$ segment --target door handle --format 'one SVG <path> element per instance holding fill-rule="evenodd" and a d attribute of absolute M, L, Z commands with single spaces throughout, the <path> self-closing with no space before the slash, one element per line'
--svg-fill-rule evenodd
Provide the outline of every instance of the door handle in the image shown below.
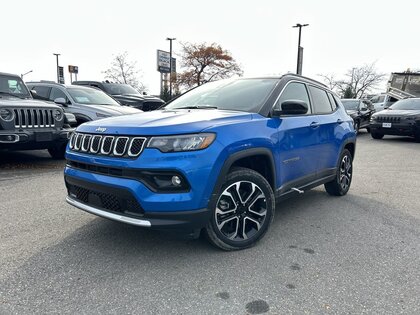
<path fill-rule="evenodd" d="M 344 121 L 340 119 L 338 119 L 337 122 L 338 124 L 342 124 Z"/>
<path fill-rule="evenodd" d="M 316 128 L 320 126 L 321 125 L 317 122 L 312 122 L 310 125 L 311 128 Z"/>

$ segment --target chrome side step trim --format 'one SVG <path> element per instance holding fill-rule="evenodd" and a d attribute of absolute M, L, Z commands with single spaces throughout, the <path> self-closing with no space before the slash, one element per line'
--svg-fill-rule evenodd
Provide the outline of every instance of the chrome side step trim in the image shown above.
<path fill-rule="evenodd" d="M 114 214 L 97 208 L 92 207 L 88 205 L 82 203 L 74 199 L 67 195 L 66 199 L 67 203 L 87 212 L 106 218 L 117 221 L 134 225 L 144 227 L 151 227 L 151 223 L 150 221 L 138 219 L 126 216 Z"/>

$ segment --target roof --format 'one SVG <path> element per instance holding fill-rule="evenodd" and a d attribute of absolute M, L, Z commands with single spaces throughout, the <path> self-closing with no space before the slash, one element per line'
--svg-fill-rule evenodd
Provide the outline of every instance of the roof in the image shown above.
<path fill-rule="evenodd" d="M 0 75 L 9 76 L 19 77 L 20 79 L 20 76 L 16 74 L 6 73 L 0 72 Z"/>
<path fill-rule="evenodd" d="M 62 84 L 51 81 L 33 81 L 29 82 L 26 82 L 27 85 L 35 85 L 33 84 L 40 85 L 45 85 L 56 86 L 60 86 L 66 88 L 79 88 L 92 89 L 92 87 L 84 86 L 80 85 L 76 85 Z"/>
<path fill-rule="evenodd" d="M 392 74 L 401 75 L 409 75 L 420 76 L 420 72 L 392 72 Z"/>

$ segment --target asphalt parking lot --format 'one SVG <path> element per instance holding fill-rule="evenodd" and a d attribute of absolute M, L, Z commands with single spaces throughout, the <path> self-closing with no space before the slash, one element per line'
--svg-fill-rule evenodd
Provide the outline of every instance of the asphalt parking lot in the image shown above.
<path fill-rule="evenodd" d="M 0 153 L 0 314 L 59 313 L 219 314 L 344 314 L 420 314 L 420 170 L 420 145 L 409 138 L 386 137 L 382 140 L 372 140 L 369 134 L 362 132 L 358 138 L 352 188 L 347 196 L 339 198 L 329 197 L 321 186 L 297 198 L 287 200 L 278 205 L 275 219 L 266 237 L 253 248 L 236 252 L 224 252 L 212 247 L 204 239 L 190 240 L 163 233 L 141 229 L 95 217 L 66 204 L 62 172 L 64 162 L 51 160 L 47 152 Z"/>

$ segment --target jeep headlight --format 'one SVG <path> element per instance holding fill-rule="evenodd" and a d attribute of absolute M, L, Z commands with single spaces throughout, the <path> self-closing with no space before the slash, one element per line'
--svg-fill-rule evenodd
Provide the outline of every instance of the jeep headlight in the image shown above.
<path fill-rule="evenodd" d="M 187 135 L 169 136 L 155 137 L 151 138 L 147 146 L 149 148 L 155 148 L 165 153 L 172 152 L 192 151 L 205 149 L 205 148 L 209 147 L 216 137 L 215 134 L 209 133 L 205 133 L 201 134 L 193 134 Z"/>
<path fill-rule="evenodd" d="M 14 114 L 12 110 L 8 109 L 0 109 L 0 118 L 5 121 L 9 121 L 13 120 L 14 116 Z"/>
<path fill-rule="evenodd" d="M 63 115 L 64 116 L 62 111 L 58 109 L 55 109 L 53 112 L 53 116 L 56 121 L 60 121 L 63 119 Z"/>

